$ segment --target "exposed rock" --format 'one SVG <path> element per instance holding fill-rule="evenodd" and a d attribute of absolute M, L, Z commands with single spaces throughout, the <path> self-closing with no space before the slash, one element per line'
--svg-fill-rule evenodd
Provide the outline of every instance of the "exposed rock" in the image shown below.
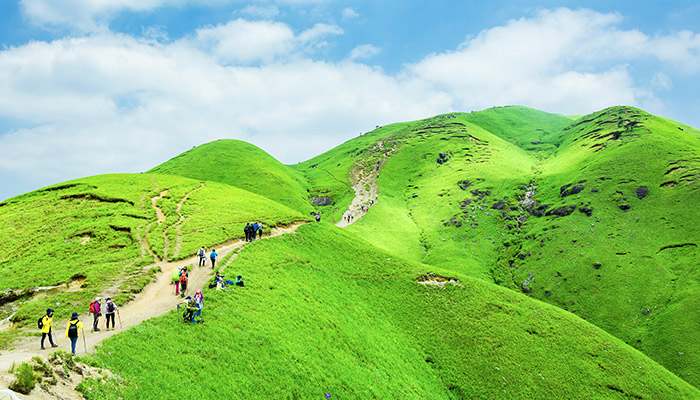
<path fill-rule="evenodd" d="M 521 215 L 517 217 L 517 221 L 521 222 L 522 223 L 526 222 L 528 219 L 528 217 L 524 215 Z"/>
<path fill-rule="evenodd" d="M 441 152 L 440 154 L 439 152 L 439 156 L 437 160 L 437 163 L 440 164 L 446 163 L 449 159 L 448 154 L 444 152 Z"/>
<path fill-rule="evenodd" d="M 600 269 L 602 265 L 603 264 L 598 263 L 594 263 L 593 265 L 595 269 Z"/>
<path fill-rule="evenodd" d="M 531 214 L 537 217 L 541 217 L 545 215 L 546 211 L 549 206 L 548 204 L 543 204 L 539 206 L 530 210 Z"/>
<path fill-rule="evenodd" d="M 460 189 L 465 190 L 472 184 L 470 181 L 466 180 L 460 180 L 462 181 L 458 181 L 458 186 L 459 184 Z"/>
<path fill-rule="evenodd" d="M 498 210 L 502 210 L 506 208 L 505 204 L 500 200 L 499 201 L 494 204 L 493 204 L 491 208 L 494 209 Z"/>
<path fill-rule="evenodd" d="M 630 209 L 630 205 L 628 204 L 623 204 L 619 206 L 620 209 L 624 211 L 626 211 Z"/>
<path fill-rule="evenodd" d="M 460 207 L 462 209 L 466 209 L 472 202 L 472 200 L 470 199 L 466 199 L 461 202 Z"/>
<path fill-rule="evenodd" d="M 595 192 L 593 193 L 600 191 L 596 188 L 594 188 L 590 190 L 592 191 L 590 192 Z"/>
<path fill-rule="evenodd" d="M 590 217 L 591 215 L 592 217 L 593 210 L 592 206 L 588 205 L 588 206 L 581 207 L 580 206 L 579 211 L 585 214 Z"/>
<path fill-rule="evenodd" d="M 326 206 L 332 204 L 333 200 L 335 200 L 331 197 L 327 197 L 321 196 L 320 197 L 316 197 L 312 198 L 312 204 L 315 206 Z"/>
<path fill-rule="evenodd" d="M 550 296 L 551 294 L 551 290 L 545 290 L 545 295 Z"/>
<path fill-rule="evenodd" d="M 647 196 L 648 192 L 648 188 L 644 186 L 641 186 L 636 189 L 637 198 L 642 199 Z"/>
<path fill-rule="evenodd" d="M 563 195 L 563 194 L 568 188 L 572 186 L 571 184 L 565 184 L 567 185 L 563 185 L 560 189 L 560 194 Z"/>
<path fill-rule="evenodd" d="M 584 190 L 584 186 L 580 185 L 576 185 L 567 190 L 565 190 L 561 191 L 561 197 L 566 197 L 571 195 L 580 193 Z M 564 185 L 567 186 L 571 186 L 569 185 Z"/>
<path fill-rule="evenodd" d="M 462 222 L 460 221 L 456 221 L 454 224 L 454 226 L 459 228 L 460 227 L 462 226 Z"/>
<path fill-rule="evenodd" d="M 571 214 L 575 211 L 576 207 L 576 206 L 572 205 L 568 205 L 570 206 L 564 206 L 550 211 L 545 214 L 547 216 L 555 215 L 560 216 L 567 216 Z"/>

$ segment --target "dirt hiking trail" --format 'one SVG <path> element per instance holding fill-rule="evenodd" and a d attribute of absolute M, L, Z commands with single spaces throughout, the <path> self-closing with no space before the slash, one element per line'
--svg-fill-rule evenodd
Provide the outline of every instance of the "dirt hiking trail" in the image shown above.
<path fill-rule="evenodd" d="M 104 329 L 104 314 L 100 319 L 99 326 L 100 332 L 92 332 L 92 317 L 87 312 L 87 304 L 82 310 L 78 310 L 85 332 L 85 341 L 88 353 L 93 353 L 96 345 L 108 338 L 153 317 L 159 316 L 175 308 L 183 299 L 174 294 L 174 286 L 170 280 L 176 268 L 188 267 L 189 281 L 186 295 L 193 295 L 197 289 L 202 289 L 214 274 L 207 252 L 206 263 L 202 268 L 198 266 L 199 259 L 197 255 L 181 260 L 172 262 L 158 261 L 153 265 L 145 267 L 146 270 L 153 266 L 159 266 L 162 271 L 157 273 L 154 280 L 145 287 L 143 291 L 135 296 L 134 300 L 123 306 L 119 305 L 119 315 L 115 320 L 118 328 L 108 331 Z M 54 351 L 59 349 L 70 352 L 70 341 L 65 335 L 67 320 L 53 320 L 52 338 L 59 347 L 51 348 L 47 338 L 45 342 L 46 350 L 40 350 L 40 337 L 27 337 L 14 342 L 11 350 L 0 351 L 0 391 L 14 381 L 14 376 L 8 373 L 13 363 L 19 364 L 30 360 L 35 356 L 47 357 Z M 218 254 L 217 263 L 234 250 L 242 247 L 247 243 L 242 239 L 236 239 L 213 247 Z M 297 222 L 288 226 L 272 228 L 271 233 L 259 240 L 294 232 L 304 222 Z M 75 350 L 78 355 L 85 355 L 82 332 Z M 221 270 L 230 264 L 236 256 L 235 254 L 225 264 L 217 267 Z M 18 396 L 20 398 L 45 398 L 35 395 L 36 389 L 28 397 Z M 102 297 L 102 305 L 103 309 L 106 295 Z M 73 398 L 71 397 L 44 397 L 48 398 Z M 4 393 L 0 392 L 0 400 Z"/>

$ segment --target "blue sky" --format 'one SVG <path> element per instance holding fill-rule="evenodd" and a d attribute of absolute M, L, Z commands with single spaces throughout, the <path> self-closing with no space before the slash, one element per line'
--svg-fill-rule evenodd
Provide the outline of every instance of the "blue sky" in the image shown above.
<path fill-rule="evenodd" d="M 631 105 L 699 127 L 700 5 L 692 1 L 489 1 L 402 1 L 271 0 L 247 2 L 228 0 L 24 0 L 0 2 L 0 144 L 7 155 L 0 160 L 0 200 L 63 180 L 103 173 L 144 171 L 193 146 L 221 138 L 236 138 L 254 143 L 285 163 L 295 163 L 320 153 L 378 125 L 421 118 L 444 112 L 479 110 L 498 105 L 521 104 L 555 113 L 584 114 L 617 104 Z"/>

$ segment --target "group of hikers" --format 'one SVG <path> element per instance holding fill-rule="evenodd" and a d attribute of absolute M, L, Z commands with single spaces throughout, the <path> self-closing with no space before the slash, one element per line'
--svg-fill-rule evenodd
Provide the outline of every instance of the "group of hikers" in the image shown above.
<path fill-rule="evenodd" d="M 199 251 L 197 253 L 198 258 L 199 256 L 199 261 L 198 266 L 200 267 L 205 266 L 206 254 L 206 252 L 205 247 L 201 247 Z M 216 257 L 218 256 L 215 249 L 212 249 L 212 250 L 209 255 L 209 256 L 211 263 L 212 269 L 214 269 L 216 261 Z"/>
<path fill-rule="evenodd" d="M 259 222 L 252 223 L 248 222 L 244 228 L 245 240 L 247 242 L 255 241 L 256 235 L 261 239 L 263 232 L 263 225 L 261 221 L 257 221 Z"/>
<path fill-rule="evenodd" d="M 41 349 L 45 350 L 45 340 L 47 337 L 52 348 L 58 347 L 54 342 L 52 334 L 53 332 L 53 319 L 54 311 L 50 308 L 46 310 L 46 314 L 40 318 L 37 322 L 38 327 L 41 331 L 42 335 L 41 340 Z M 76 355 L 76 346 L 81 329 L 83 332 L 83 340 L 85 335 L 83 324 L 79 319 L 79 313 L 73 312 L 70 319 L 67 324 L 65 335 L 71 342 L 71 351 L 72 355 Z M 119 308 L 112 302 L 111 298 L 107 298 L 104 306 L 105 322 L 105 330 L 114 330 L 116 326 L 115 321 L 115 312 L 119 316 L 120 326 L 121 324 L 121 319 L 118 313 Z M 93 327 L 92 332 L 101 332 L 98 326 L 99 319 L 102 315 L 101 297 L 96 297 L 94 301 L 90 302 L 88 313 L 93 315 Z M 87 345 L 85 349 L 87 353 Z"/>

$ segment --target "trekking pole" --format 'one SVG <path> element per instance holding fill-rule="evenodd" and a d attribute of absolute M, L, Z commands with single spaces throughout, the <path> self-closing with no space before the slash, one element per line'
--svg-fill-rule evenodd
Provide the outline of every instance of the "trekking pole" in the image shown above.
<path fill-rule="evenodd" d="M 83 333 L 83 338 L 84 344 L 85 354 L 87 354 L 87 350 L 85 337 L 85 333 L 84 329 L 82 329 Z"/>
<path fill-rule="evenodd" d="M 120 329 L 124 330 L 123 329 L 123 327 L 122 322 L 120 316 L 119 310 L 117 310 L 117 313 L 120 324 Z"/>

